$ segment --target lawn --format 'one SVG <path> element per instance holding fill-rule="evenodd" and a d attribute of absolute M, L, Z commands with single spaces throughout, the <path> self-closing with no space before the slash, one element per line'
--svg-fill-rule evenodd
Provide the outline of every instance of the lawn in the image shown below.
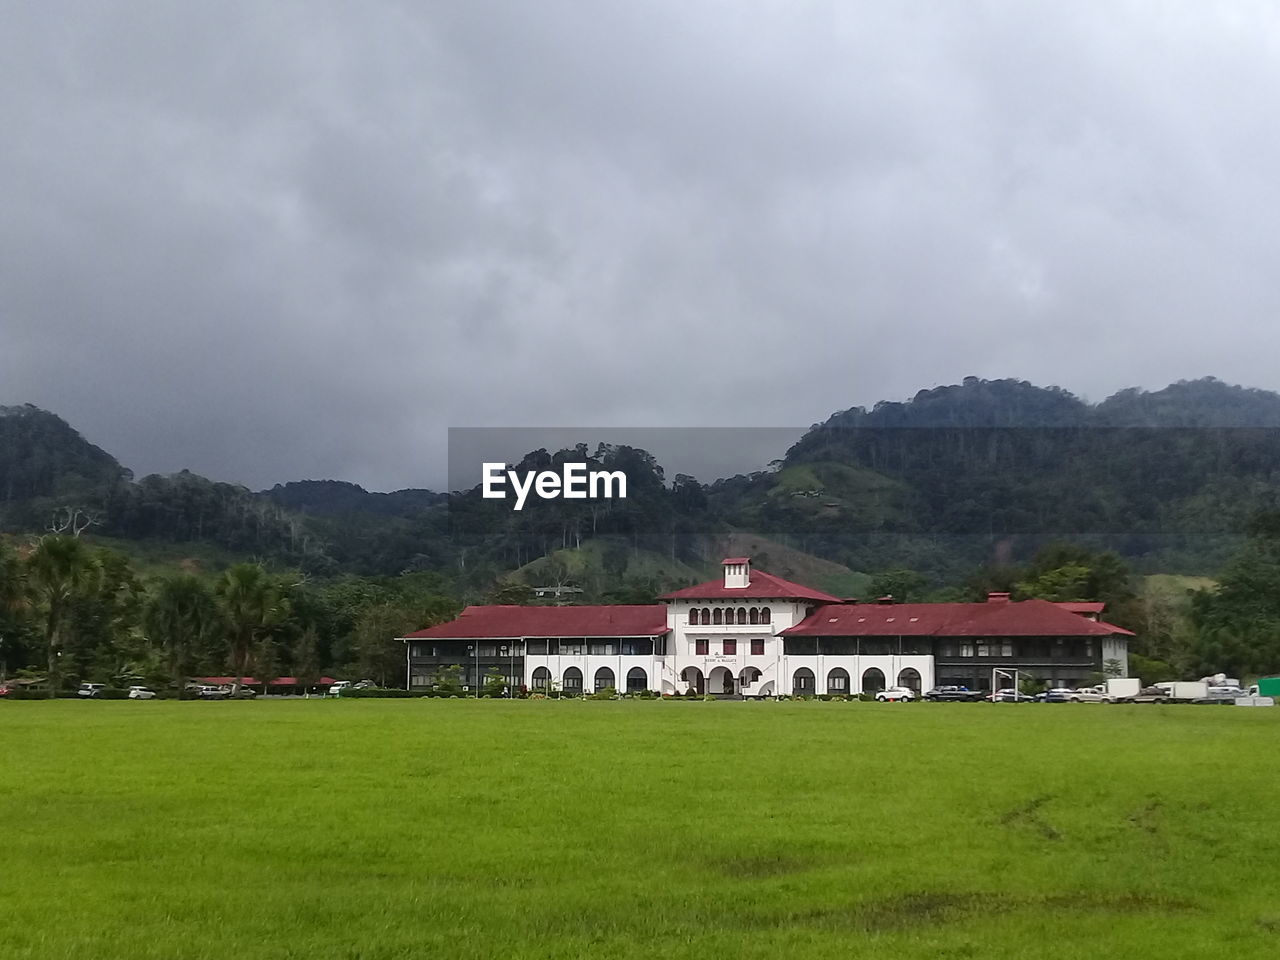
<path fill-rule="evenodd" d="M 434 957 L 1260 957 L 1273 955 L 1280 926 L 1280 797 L 1276 758 L 1280 710 L 1170 706 L 809 703 L 315 700 L 263 702 L 0 702 L 0 825 L 0 958 L 343 958 L 347 960 Z"/>

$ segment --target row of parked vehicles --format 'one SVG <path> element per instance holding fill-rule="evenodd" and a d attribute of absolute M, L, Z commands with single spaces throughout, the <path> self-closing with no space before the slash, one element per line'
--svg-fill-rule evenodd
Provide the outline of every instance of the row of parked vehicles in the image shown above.
<path fill-rule="evenodd" d="M 186 693 L 202 700 L 222 700 L 232 698 L 232 687 L 228 685 L 214 685 L 191 683 L 185 687 Z M 329 687 L 326 695 L 337 697 L 346 692 L 371 688 L 376 686 L 372 680 L 338 681 Z M 77 691 L 79 697 L 90 699 L 101 699 L 108 688 L 107 684 L 86 682 L 81 684 Z M 127 690 L 127 699 L 154 699 L 157 695 L 155 691 L 145 686 L 129 686 Z M 257 692 L 250 687 L 242 686 L 236 695 L 239 699 L 249 699 L 257 696 Z"/>
<path fill-rule="evenodd" d="M 979 702 L 1100 703 L 1202 703 L 1235 704 L 1241 701 L 1250 701 L 1248 705 L 1272 705 L 1264 702 L 1271 697 L 1256 684 L 1245 689 L 1237 680 L 1220 676 L 1196 681 L 1168 681 L 1144 686 L 1139 678 L 1112 678 L 1099 685 L 1077 688 L 1051 688 L 1036 694 L 1028 694 L 1008 687 L 991 692 L 975 691 L 963 686 L 947 685 L 937 686 L 920 695 L 904 688 L 892 688 L 877 695 L 879 701 L 907 701 L 919 698 L 936 702 Z"/>

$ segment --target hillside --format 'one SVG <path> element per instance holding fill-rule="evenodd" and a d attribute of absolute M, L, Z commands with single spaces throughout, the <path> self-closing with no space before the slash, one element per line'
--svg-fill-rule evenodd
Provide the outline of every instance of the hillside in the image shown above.
<path fill-rule="evenodd" d="M 800 436 L 776 467 L 704 484 L 684 475 L 669 481 L 656 459 L 641 449 L 610 445 L 528 453 L 516 469 L 546 469 L 569 458 L 628 473 L 628 500 L 606 503 L 541 502 L 518 514 L 473 490 L 448 496 L 423 489 L 378 493 L 341 481 L 305 479 L 256 492 L 189 473 L 134 479 L 130 471 L 54 414 L 29 406 L 0 408 L 0 531 L 42 531 L 58 507 L 82 506 L 100 520 L 92 533 L 124 543 L 188 545 L 165 555 L 265 558 L 318 576 L 438 571 L 471 596 L 502 576 L 572 546 L 588 577 L 619 576 L 638 590 L 670 586 L 708 573 L 723 543 L 754 536 L 763 552 L 838 593 L 860 593 L 858 571 L 919 570 L 936 585 L 963 577 L 978 564 L 1023 560 L 1046 540 L 1063 538 L 1117 550 L 1143 572 L 1214 574 L 1251 515 L 1280 503 L 1280 429 L 1280 395 L 1205 378 L 1151 391 L 1127 389 L 1093 405 L 1058 387 L 1039 387 L 1021 380 L 967 380 L 919 392 L 911 400 L 841 410 Z M 619 543 L 636 559 L 619 565 Z"/>

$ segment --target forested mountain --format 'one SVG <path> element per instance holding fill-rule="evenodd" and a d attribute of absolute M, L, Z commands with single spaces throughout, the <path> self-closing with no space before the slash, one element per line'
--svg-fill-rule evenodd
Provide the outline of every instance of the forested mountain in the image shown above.
<path fill-rule="evenodd" d="M 963 383 L 921 391 L 910 400 L 842 410 L 809 430 L 771 468 L 706 484 L 684 475 L 669 478 L 650 453 L 625 446 L 532 451 L 515 467 L 520 470 L 553 468 L 567 459 L 628 472 L 629 498 L 610 502 L 541 501 L 518 513 L 474 490 L 449 496 L 422 489 L 377 493 L 341 481 L 311 480 L 282 484 L 262 493 L 185 472 L 139 479 L 56 416 L 29 406 L 4 409 L 0 422 L 0 521 L 8 531 L 43 530 L 58 507 L 82 507 L 99 521 L 91 531 L 129 541 L 208 543 L 231 553 L 271 559 L 318 576 L 436 570 L 477 585 L 553 552 L 599 538 L 698 567 L 720 537 L 751 531 L 857 571 L 914 568 L 941 582 L 990 559 L 1027 559 L 1047 540 L 1066 538 L 1113 548 L 1146 568 L 1210 574 L 1218 570 L 1253 513 L 1276 507 L 1280 476 L 1280 429 L 1280 395 L 1206 379 L 1175 384 L 1158 391 L 1124 390 L 1094 406 L 1058 387 L 1040 388 L 1024 381 L 966 379 Z"/>

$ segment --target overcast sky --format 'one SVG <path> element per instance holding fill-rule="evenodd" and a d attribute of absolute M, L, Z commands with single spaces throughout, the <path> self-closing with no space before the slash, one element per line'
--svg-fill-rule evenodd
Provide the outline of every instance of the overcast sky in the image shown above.
<path fill-rule="evenodd" d="M 977 375 L 1057 384 L 1095 401 L 1118 389 L 1210 375 L 1252 386 L 1280 388 L 1280 126 L 1280 21 L 1274 3 L 828 3 L 665 0 L 129 3 L 0 2 L 0 404 L 30 402 L 55 411 L 138 473 L 184 469 L 257 487 L 291 479 L 339 477 L 377 489 L 443 485 L 448 426 L 806 426 L 838 410 Z"/>

